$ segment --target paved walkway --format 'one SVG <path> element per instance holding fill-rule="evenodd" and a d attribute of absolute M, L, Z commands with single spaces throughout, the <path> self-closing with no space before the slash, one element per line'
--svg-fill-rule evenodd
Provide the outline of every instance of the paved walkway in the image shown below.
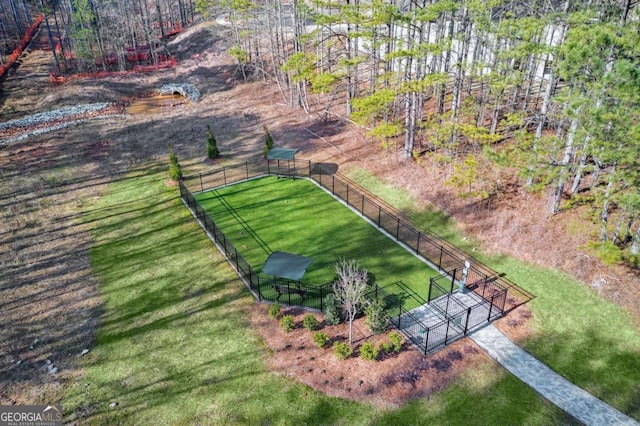
<path fill-rule="evenodd" d="M 491 324 L 468 335 L 494 359 L 509 371 L 554 404 L 575 418 L 587 425 L 633 425 L 638 426 L 639 423 L 580 388 L 571 383 L 543 364 L 514 343 Z"/>

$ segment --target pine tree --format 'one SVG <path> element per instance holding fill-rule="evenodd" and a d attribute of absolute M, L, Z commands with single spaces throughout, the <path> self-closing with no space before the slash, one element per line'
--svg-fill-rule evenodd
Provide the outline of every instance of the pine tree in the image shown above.
<path fill-rule="evenodd" d="M 171 145 L 172 144 L 168 144 L 169 154 L 169 158 L 170 164 L 168 173 L 170 179 L 176 181 L 182 178 L 182 174 L 181 167 L 179 163 L 176 155 Z"/>
<path fill-rule="evenodd" d="M 274 146 L 274 142 L 272 137 L 266 126 L 264 126 L 265 134 L 265 141 L 263 151 L 263 157 L 266 158 L 269 152 L 273 147 Z"/>
<path fill-rule="evenodd" d="M 215 159 L 217 158 L 221 155 L 217 146 L 217 142 L 213 133 L 211 129 L 210 125 L 207 125 L 207 130 L 209 135 L 207 141 L 207 157 L 210 159 Z"/>

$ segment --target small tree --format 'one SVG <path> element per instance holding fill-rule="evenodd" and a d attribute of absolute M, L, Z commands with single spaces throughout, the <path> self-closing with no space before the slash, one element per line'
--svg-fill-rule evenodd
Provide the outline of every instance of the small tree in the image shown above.
<path fill-rule="evenodd" d="M 217 142 L 213 133 L 211 129 L 210 125 L 207 124 L 207 130 L 209 135 L 207 141 L 207 157 L 210 159 L 215 159 L 217 158 L 221 155 L 217 146 Z"/>
<path fill-rule="evenodd" d="M 366 269 L 361 269 L 357 261 L 353 260 L 348 261 L 343 259 L 336 264 L 337 279 L 333 284 L 333 289 L 336 296 L 340 301 L 349 321 L 349 344 L 352 345 L 353 341 L 353 322 L 363 303 L 364 299 L 364 295 L 367 289 L 367 273 Z"/>
<path fill-rule="evenodd" d="M 389 317 L 385 309 L 385 306 L 383 302 L 379 300 L 369 303 L 365 308 L 366 324 L 374 334 L 379 334 L 387 330 L 388 323 Z"/>
<path fill-rule="evenodd" d="M 169 178 L 174 181 L 178 180 L 182 178 L 182 174 L 181 167 L 170 143 L 168 146 L 169 154 L 169 159 L 170 163 L 169 168 Z"/>
<path fill-rule="evenodd" d="M 264 126 L 265 134 L 265 141 L 263 150 L 263 154 L 264 158 L 266 158 L 269 152 L 273 147 L 274 146 L 274 142 L 272 137 L 266 126 Z"/>
<path fill-rule="evenodd" d="M 341 323 L 342 319 L 342 310 L 341 303 L 333 293 L 330 293 L 325 299 L 325 309 L 324 307 L 325 315 L 325 320 L 328 325 L 336 325 Z"/>

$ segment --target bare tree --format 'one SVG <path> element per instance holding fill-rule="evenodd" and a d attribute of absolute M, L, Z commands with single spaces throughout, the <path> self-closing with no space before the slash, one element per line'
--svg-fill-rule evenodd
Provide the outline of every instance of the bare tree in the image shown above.
<path fill-rule="evenodd" d="M 352 339 L 353 335 L 352 330 L 353 326 L 353 322 L 364 301 L 364 295 L 367 288 L 367 281 L 368 275 L 366 269 L 361 269 L 359 264 L 355 259 L 350 260 L 342 259 L 336 265 L 336 270 L 338 277 L 333 284 L 333 291 L 342 304 L 344 310 L 348 316 L 349 324 L 349 344 L 352 345 Z"/>

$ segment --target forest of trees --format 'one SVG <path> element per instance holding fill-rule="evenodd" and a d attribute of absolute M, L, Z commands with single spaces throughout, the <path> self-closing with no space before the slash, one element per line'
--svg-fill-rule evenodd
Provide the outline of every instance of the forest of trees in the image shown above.
<path fill-rule="evenodd" d="M 224 14 L 232 29 L 230 54 L 238 60 L 238 69 L 245 78 L 264 79 L 276 83 L 285 101 L 325 117 L 334 116 L 357 123 L 385 148 L 415 162 L 426 158 L 445 175 L 446 184 L 465 197 L 485 199 L 501 192 L 502 182 L 486 171 L 499 168 L 516 172 L 523 186 L 547 195 L 549 216 L 585 204 L 598 225 L 597 249 L 612 262 L 623 259 L 638 263 L 640 251 L 640 0 L 112 0 L 10 0 L 1 2 L 0 32 L 28 19 L 28 8 L 44 11 L 57 69 L 68 69 L 70 60 L 78 71 L 125 69 L 138 62 L 157 63 L 165 59 L 167 37 L 175 30 L 209 14 Z"/>
<path fill-rule="evenodd" d="M 5 1 L 0 1 L 0 65 L 4 64 L 7 56 L 11 54 L 13 50 L 17 47 L 18 42 L 26 32 L 28 28 L 32 23 L 32 14 L 33 8 L 29 6 L 25 0 L 18 1 L 14 0 L 9 0 Z"/>
<path fill-rule="evenodd" d="M 0 4 L 0 37 L 2 41 L 3 55 L 14 48 L 15 40 L 20 38 L 31 22 L 33 15 L 44 14 L 44 29 L 52 47 L 55 74 L 66 73 L 112 71 L 124 71 L 140 64 L 159 64 L 170 56 L 166 48 L 167 39 L 195 20 L 195 4 L 193 0 L 19 0 L 2 0 Z"/>
<path fill-rule="evenodd" d="M 293 0 L 286 2 L 279 0 L 220 0 L 214 5 L 228 13 L 235 43 L 230 53 L 237 58 L 243 71 L 276 81 L 285 100 L 307 110 L 349 119 L 367 128 L 371 137 L 415 160 L 427 155 L 446 175 L 447 183 L 464 196 L 483 198 L 499 193 L 502 184 L 482 171 L 503 167 L 516 170 L 526 188 L 548 194 L 549 215 L 580 205 L 589 205 L 593 219 L 599 224 L 598 249 L 611 262 L 624 258 L 637 262 L 640 246 L 640 27 L 638 0 L 543 1 L 539 0 Z M 213 6 L 214 2 L 198 2 L 199 7 Z"/>

